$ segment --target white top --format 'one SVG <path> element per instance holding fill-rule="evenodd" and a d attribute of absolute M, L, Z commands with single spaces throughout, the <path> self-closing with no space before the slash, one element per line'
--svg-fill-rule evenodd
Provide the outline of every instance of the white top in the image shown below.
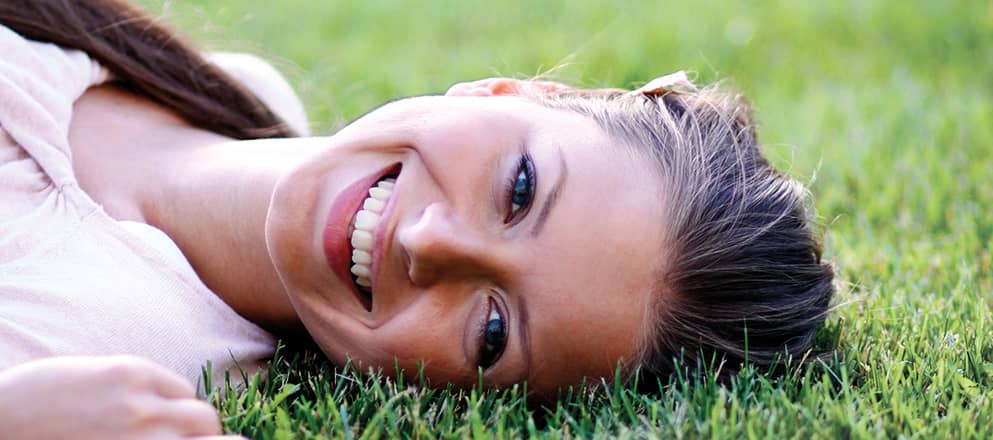
<path fill-rule="evenodd" d="M 25 39 L 0 25 L 0 128 L 0 369 L 37 358 L 62 355 L 130 354 L 143 356 L 172 369 L 195 383 L 201 383 L 201 367 L 208 361 L 212 363 L 214 384 L 222 383 L 223 372 L 232 367 L 231 378 L 240 378 L 239 367 L 251 375 L 273 354 L 274 337 L 239 315 L 203 284 L 174 242 L 163 232 L 147 224 L 114 220 L 80 188 L 72 170 L 68 131 L 73 104 L 89 87 L 108 80 L 108 72 L 84 53 Z"/>

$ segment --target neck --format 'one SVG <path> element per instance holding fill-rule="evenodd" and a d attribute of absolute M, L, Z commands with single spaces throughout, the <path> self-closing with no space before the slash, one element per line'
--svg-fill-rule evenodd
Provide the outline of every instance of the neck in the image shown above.
<path fill-rule="evenodd" d="M 163 179 L 154 179 L 157 183 L 139 191 L 140 209 L 146 222 L 165 231 L 178 245 L 204 283 L 242 316 L 272 331 L 280 333 L 299 330 L 300 322 L 288 298 L 268 255 L 265 238 L 265 222 L 274 186 L 281 175 L 311 153 L 313 144 L 304 139 L 281 139 L 249 141 L 224 141 L 162 154 L 158 161 L 164 173 Z"/>
<path fill-rule="evenodd" d="M 260 141 L 237 141 L 191 127 L 178 117 L 155 104 L 113 87 L 98 87 L 90 90 L 76 102 L 69 136 L 73 149 L 73 166 L 81 186 L 115 218 L 142 221 L 161 229 L 176 242 L 200 278 L 223 300 L 242 316 L 274 332 L 298 331 L 302 327 L 268 256 L 265 239 L 265 222 L 273 189 L 278 178 L 299 161 L 308 157 L 319 143 L 311 139 L 284 139 Z"/>

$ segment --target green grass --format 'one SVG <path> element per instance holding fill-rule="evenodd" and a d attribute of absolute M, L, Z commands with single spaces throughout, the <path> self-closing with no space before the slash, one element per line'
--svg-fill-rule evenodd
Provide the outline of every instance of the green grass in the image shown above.
<path fill-rule="evenodd" d="M 603 395 L 566 396 L 549 409 L 530 411 L 519 390 L 496 392 L 431 390 L 386 379 L 369 379 L 329 367 L 311 352 L 279 355 L 267 380 L 255 380 L 247 391 L 214 393 L 228 429 L 258 438 L 314 438 L 576 436 L 806 438 L 823 437 L 993 438 L 993 60 L 993 2 L 940 1 L 869 2 L 849 0 L 807 2 L 625 1 L 440 1 L 432 3 L 372 0 L 353 2 L 302 0 L 186 0 L 164 4 L 167 17 L 209 48 L 248 50 L 273 59 L 299 89 L 318 132 L 327 132 L 389 98 L 442 91 L 454 82 L 496 75 L 528 76 L 554 69 L 555 77 L 585 86 L 632 86 L 677 69 L 693 70 L 701 83 L 720 78 L 747 93 L 758 111 L 761 137 L 774 161 L 811 186 L 822 222 L 827 225 L 827 256 L 836 263 L 841 283 L 837 308 L 820 336 L 820 348 L 836 348 L 833 359 L 776 376 L 746 368 L 730 387 L 676 379 L 656 398 L 613 386 Z M 154 11 L 163 11 L 162 0 L 146 0 Z"/>

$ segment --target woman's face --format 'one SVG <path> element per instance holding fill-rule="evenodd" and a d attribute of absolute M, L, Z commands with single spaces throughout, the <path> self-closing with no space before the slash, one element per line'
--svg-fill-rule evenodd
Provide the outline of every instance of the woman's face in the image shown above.
<path fill-rule="evenodd" d="M 630 359 L 640 345 L 662 252 L 663 209 L 659 177 L 647 160 L 608 137 L 590 118 L 570 112 L 550 109 L 519 97 L 418 97 L 392 103 L 366 115 L 326 141 L 328 147 L 282 178 L 277 185 L 265 229 L 270 255 L 302 322 L 331 359 L 342 364 L 348 357 L 366 367 L 401 368 L 414 375 L 421 360 L 424 376 L 436 383 L 475 384 L 481 367 L 485 384 L 498 385 L 528 381 L 530 389 L 541 392 L 578 383 L 584 377 L 609 376 L 623 359 Z"/>

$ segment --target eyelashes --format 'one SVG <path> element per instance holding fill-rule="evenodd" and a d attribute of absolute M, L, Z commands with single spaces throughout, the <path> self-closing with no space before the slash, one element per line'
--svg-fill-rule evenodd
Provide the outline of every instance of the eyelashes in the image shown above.
<path fill-rule="evenodd" d="M 515 172 L 508 180 L 506 185 L 507 203 L 507 212 L 504 221 L 507 224 L 515 223 L 527 213 L 531 207 L 534 196 L 536 184 L 536 177 L 533 159 L 529 153 L 524 153 L 521 157 Z"/>
<path fill-rule="evenodd" d="M 506 321 L 495 299 L 489 297 L 487 316 L 480 328 L 479 335 L 480 342 L 479 361 L 479 366 L 486 369 L 495 363 L 501 356 L 506 346 L 508 335 Z"/>

